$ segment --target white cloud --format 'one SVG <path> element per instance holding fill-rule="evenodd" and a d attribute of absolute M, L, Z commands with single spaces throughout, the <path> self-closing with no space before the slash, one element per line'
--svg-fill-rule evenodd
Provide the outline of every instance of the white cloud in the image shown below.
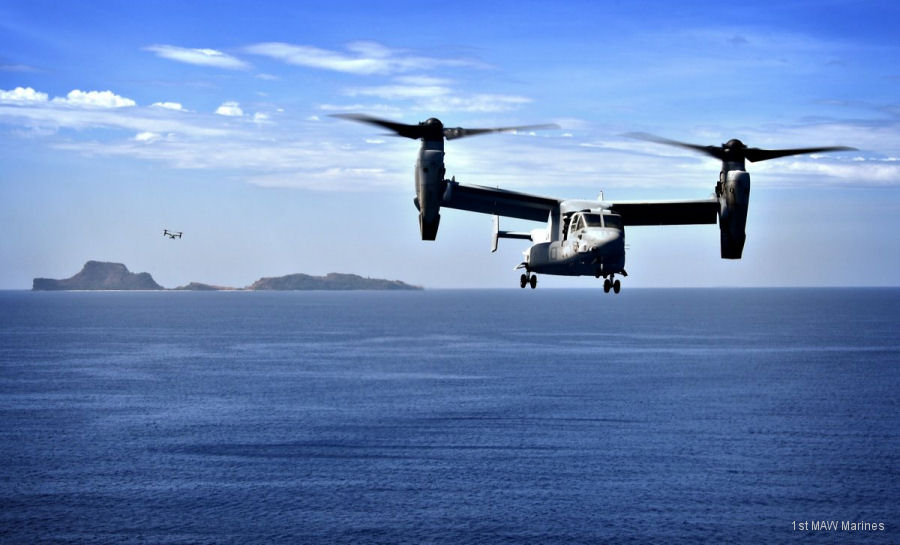
<path fill-rule="evenodd" d="M 243 111 L 240 107 L 238 102 L 232 101 L 228 101 L 219 106 L 215 112 L 216 114 L 224 116 L 233 117 L 238 117 L 243 116 Z"/>
<path fill-rule="evenodd" d="M 159 57 L 189 64 L 229 69 L 246 69 L 250 67 L 249 64 L 237 58 L 214 49 L 198 48 L 186 48 L 169 45 L 151 45 L 143 49 L 154 52 Z"/>
<path fill-rule="evenodd" d="M 65 101 L 59 102 L 45 100 L 0 104 L 0 124 L 25 128 L 31 137 L 46 138 L 55 149 L 95 156 L 128 157 L 140 161 L 159 161 L 175 168 L 226 169 L 251 182 L 269 186 L 298 186 L 329 190 L 354 190 L 378 187 L 409 191 L 416 145 L 404 139 L 382 138 L 378 129 L 361 130 L 310 112 L 275 115 L 276 110 L 245 114 L 238 102 L 224 102 L 217 113 L 178 111 L 160 106 L 124 108 L 74 108 Z M 597 189 L 607 189 L 609 199 L 629 198 L 627 187 L 674 188 L 688 196 L 707 196 L 712 189 L 720 165 L 715 160 L 683 150 L 645 142 L 603 137 L 618 131 L 582 121 L 573 137 L 560 136 L 556 131 L 539 132 L 539 138 L 498 135 L 453 141 L 447 145 L 447 170 L 463 183 L 493 186 L 564 197 L 593 198 Z M 849 144 L 866 151 L 847 154 L 823 154 L 821 159 L 805 158 L 758 163 L 751 165 L 754 185 L 825 184 L 900 186 L 900 163 L 893 152 L 900 147 L 894 122 L 831 123 L 768 127 L 756 131 L 710 128 L 711 136 L 669 134 L 664 130 L 647 129 L 681 139 L 703 143 L 726 141 L 721 133 L 738 136 L 750 144 L 766 147 Z M 425 112 L 455 107 L 472 109 L 473 114 L 453 116 L 452 124 L 471 127 L 522 124 L 533 120 L 481 114 L 516 107 L 529 99 L 515 95 L 478 94 L 466 96 L 442 96 L 422 99 L 443 102 Z M 423 119 L 422 111 L 407 109 L 384 113 L 384 117 L 412 122 Z M 291 123 L 267 123 L 265 131 L 250 123 L 235 123 L 234 117 L 222 117 L 223 111 L 261 124 L 267 114 Z M 22 90 L 5 91 L 3 97 L 41 97 L 42 92 Z M 101 129 L 72 134 L 52 135 L 62 129 Z M 559 121 L 568 128 L 575 121 Z"/>
<path fill-rule="evenodd" d="M 253 121 L 260 124 L 265 123 L 269 121 L 270 117 L 268 114 L 260 112 L 256 112 L 253 117 Z"/>
<path fill-rule="evenodd" d="M 868 183 L 894 185 L 900 183 L 900 166 L 886 162 L 860 162 L 845 163 L 795 160 L 779 166 L 785 172 L 818 177 L 824 180 L 833 180 L 852 181 L 864 180 Z"/>
<path fill-rule="evenodd" d="M 31 130 L 39 130 L 49 135 L 62 128 L 80 129 L 93 128 L 118 129 L 141 132 L 171 133 L 199 138 L 223 137 L 230 134 L 230 130 L 211 122 L 211 117 L 187 113 L 174 115 L 164 110 L 156 108 L 73 108 L 57 102 L 49 102 L 40 104 L 8 106 L 0 105 L 0 123 L 24 126 Z"/>
<path fill-rule="evenodd" d="M 41 93 L 36 91 L 30 87 L 25 88 L 21 87 L 17 87 L 12 91 L 0 90 L 0 102 L 5 103 L 37 103 L 46 102 L 49 96 L 45 93 Z"/>
<path fill-rule="evenodd" d="M 355 42 L 347 45 L 348 52 L 333 51 L 305 45 L 297 45 L 280 42 L 268 42 L 251 45 L 245 48 L 246 52 L 276 59 L 294 65 L 364 75 L 400 73 L 443 66 L 457 66 L 484 67 L 481 62 L 463 59 L 442 59 L 412 55 L 406 51 L 391 49 L 375 42 Z"/>
<path fill-rule="evenodd" d="M 148 143 L 156 141 L 162 138 L 160 134 L 152 132 L 146 131 L 137 134 L 134 138 L 135 141 Z"/>
<path fill-rule="evenodd" d="M 152 104 L 153 107 L 163 108 L 166 109 L 178 111 L 185 111 L 181 103 L 174 102 L 157 102 Z"/>
<path fill-rule="evenodd" d="M 63 104 L 69 106 L 79 107 L 100 108 L 112 108 L 131 107 L 136 105 L 135 101 L 115 94 L 110 91 L 89 91 L 87 92 L 75 89 L 68 93 L 66 98 L 57 97 L 53 99 L 52 103 Z"/>
<path fill-rule="evenodd" d="M 65 98 L 56 97 L 51 100 L 53 104 L 77 107 L 102 108 L 114 108 L 129 107 L 137 105 L 134 100 L 120 96 L 110 91 L 83 91 L 76 89 L 68 93 Z M 36 91 L 30 87 L 18 87 L 11 91 L 0 90 L 0 102 L 4 103 L 37 105 L 48 102 L 48 94 Z"/>

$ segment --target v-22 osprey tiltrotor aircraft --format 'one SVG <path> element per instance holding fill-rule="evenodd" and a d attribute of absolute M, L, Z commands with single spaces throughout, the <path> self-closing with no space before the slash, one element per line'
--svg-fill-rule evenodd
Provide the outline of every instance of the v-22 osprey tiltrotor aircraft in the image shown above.
<path fill-rule="evenodd" d="M 487 187 L 462 184 L 445 178 L 444 141 L 491 132 L 560 128 L 555 125 L 539 125 L 482 129 L 447 128 L 435 117 L 415 125 L 398 123 L 360 114 L 336 114 L 341 118 L 378 125 L 401 136 L 422 140 L 415 171 L 416 196 L 414 202 L 418 211 L 422 240 L 435 240 L 440 221 L 440 208 L 445 207 L 494 215 L 492 251 L 496 251 L 499 238 L 526 239 L 533 243 L 524 254 L 525 260 L 515 268 L 524 270 L 520 277 L 520 287 L 537 285 L 536 273 L 569 276 L 592 276 L 604 278 L 604 291 L 620 292 L 621 284 L 616 275 L 627 276 L 625 269 L 625 226 L 708 224 L 719 223 L 721 258 L 740 260 L 746 238 L 745 229 L 749 201 L 750 179 L 745 163 L 801 154 L 856 149 L 841 146 L 772 150 L 746 147 L 740 140 L 733 139 L 719 146 L 702 146 L 666 139 L 643 133 L 629 133 L 628 136 L 691 149 L 715 157 L 723 162 L 713 197 L 699 200 L 629 202 L 613 202 L 602 199 L 590 200 L 558 199 Z M 502 231 L 499 227 L 499 216 L 546 222 L 547 226 L 527 232 Z"/>

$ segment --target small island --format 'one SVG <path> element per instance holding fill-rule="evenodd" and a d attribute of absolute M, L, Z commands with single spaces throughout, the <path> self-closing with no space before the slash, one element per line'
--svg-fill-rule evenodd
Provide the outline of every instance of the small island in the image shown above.
<path fill-rule="evenodd" d="M 261 278 L 245 289 L 251 290 L 400 290 L 421 289 L 423 288 L 409 285 L 397 280 L 389 280 L 366 278 L 353 274 L 330 273 L 325 276 L 312 276 L 304 274 L 293 274 L 280 277 L 268 278 Z"/>
<path fill-rule="evenodd" d="M 181 291 L 228 291 L 243 290 L 250 291 L 275 290 L 288 291 L 311 290 L 422 290 L 422 287 L 410 285 L 398 280 L 388 280 L 362 277 L 354 274 L 330 273 L 324 276 L 314 276 L 299 273 L 278 277 L 265 277 L 244 288 L 226 287 L 197 282 L 193 282 L 173 289 Z M 67 279 L 34 278 L 32 291 L 77 290 L 167 290 L 154 281 L 150 273 L 131 273 L 124 264 L 107 262 L 88 261 L 79 273 Z"/>
<path fill-rule="evenodd" d="M 145 272 L 139 273 L 131 273 L 124 264 L 94 261 L 88 261 L 79 273 L 67 279 L 59 279 L 37 278 L 33 279 L 33 290 L 37 291 L 42 290 L 163 290 L 164 288 L 155 282 L 150 274 Z"/>

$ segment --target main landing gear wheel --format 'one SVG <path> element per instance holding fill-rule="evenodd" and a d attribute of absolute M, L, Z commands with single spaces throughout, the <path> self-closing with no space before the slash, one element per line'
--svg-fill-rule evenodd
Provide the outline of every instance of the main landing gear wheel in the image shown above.
<path fill-rule="evenodd" d="M 605 278 L 604 281 L 603 288 L 605 293 L 609 293 L 611 289 L 614 293 L 618 294 L 621 289 L 621 283 L 618 279 L 612 280 L 609 278 Z"/>
<path fill-rule="evenodd" d="M 520 287 L 523 288 L 530 284 L 531 288 L 535 289 L 537 285 L 537 276 L 532 274 L 522 274 L 520 278 Z"/>

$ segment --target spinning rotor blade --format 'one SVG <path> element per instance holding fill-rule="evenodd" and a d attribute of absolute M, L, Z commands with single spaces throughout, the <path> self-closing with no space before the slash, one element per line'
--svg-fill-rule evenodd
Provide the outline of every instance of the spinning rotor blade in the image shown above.
<path fill-rule="evenodd" d="M 717 146 L 705 146 L 677 141 L 657 136 L 649 133 L 641 132 L 632 132 L 622 135 L 628 137 L 673 146 L 689 149 L 701 152 L 719 159 L 723 159 L 722 148 Z"/>
<path fill-rule="evenodd" d="M 424 133 L 422 124 L 412 125 L 394 122 L 362 114 L 350 114 L 334 114 L 330 117 L 335 117 L 345 119 L 376 125 L 387 129 L 401 136 L 414 139 L 422 138 Z"/>
<path fill-rule="evenodd" d="M 819 152 L 842 151 L 855 151 L 856 148 L 844 146 L 832 146 L 830 147 L 804 148 L 794 149 L 771 150 L 756 148 L 746 148 L 744 152 L 745 158 L 752 162 L 757 162 L 786 156 L 815 153 Z"/>
<path fill-rule="evenodd" d="M 771 150 L 756 148 L 748 148 L 739 140 L 733 139 L 719 146 L 703 146 L 672 140 L 647 133 L 639 132 L 633 132 L 623 135 L 628 137 L 695 150 L 724 161 L 743 159 L 754 162 L 794 155 L 834 151 L 853 151 L 857 148 L 841 146 Z"/>
<path fill-rule="evenodd" d="M 541 124 L 535 125 L 495 128 L 482 128 L 468 129 L 459 127 L 453 128 L 444 128 L 443 133 L 446 139 L 449 140 L 489 133 L 506 132 L 524 130 L 557 129 L 562 128 L 556 124 Z"/>
<path fill-rule="evenodd" d="M 385 128 L 400 136 L 415 139 L 425 139 L 429 140 L 445 138 L 449 140 L 493 132 L 505 132 L 521 130 L 548 129 L 559 129 L 559 125 L 553 124 L 492 128 L 484 128 L 468 129 L 460 127 L 452 128 L 444 128 L 442 123 L 437 118 L 431 118 L 415 125 L 399 123 L 361 114 L 335 114 L 331 116 L 371 124 Z"/>

